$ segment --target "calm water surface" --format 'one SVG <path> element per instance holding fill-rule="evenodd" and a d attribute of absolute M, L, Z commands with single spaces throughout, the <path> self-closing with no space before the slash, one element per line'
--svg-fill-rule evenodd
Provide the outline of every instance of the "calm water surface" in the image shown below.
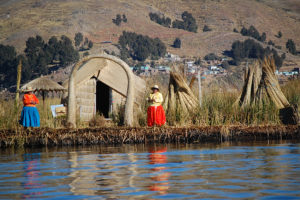
<path fill-rule="evenodd" d="M 300 199 L 300 142 L 268 143 L 263 143 L 252 143 L 232 144 L 228 143 L 218 144 L 168 145 L 136 145 L 80 147 L 31 149 L 16 150 L 12 149 L 0 150 L 0 199 L 115 199 L 255 199 Z"/>

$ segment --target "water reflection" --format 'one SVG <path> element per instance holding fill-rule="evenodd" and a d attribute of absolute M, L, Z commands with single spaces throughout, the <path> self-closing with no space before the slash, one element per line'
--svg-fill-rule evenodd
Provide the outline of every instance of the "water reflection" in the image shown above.
<path fill-rule="evenodd" d="M 150 148 L 149 153 L 149 164 L 153 165 L 153 168 L 150 169 L 154 172 L 151 178 L 153 182 L 149 187 L 150 192 L 151 191 L 155 191 L 159 192 L 160 195 L 165 194 L 167 194 L 167 192 L 170 186 L 169 185 L 168 179 L 171 175 L 171 173 L 170 172 L 166 172 L 166 168 L 164 164 L 168 163 L 167 162 L 167 156 L 163 153 L 167 152 L 167 147 L 160 146 L 157 149 L 155 145 L 154 148 Z"/>
<path fill-rule="evenodd" d="M 279 198 L 283 199 L 294 198 L 300 198 L 300 176 L 300 143 L 279 143 L 233 144 L 229 143 L 215 144 L 197 144 L 135 145 L 76 147 L 41 149 L 28 149 L 17 151 L 12 149 L 0 150 L 0 199 L 38 199 L 47 198 L 51 199 L 59 197 L 69 199 L 159 199 L 163 198 L 174 199 L 199 199 L 203 198 L 218 199 L 231 199 L 235 198 L 244 199 Z"/>
<path fill-rule="evenodd" d="M 24 174 L 25 180 L 22 184 L 25 190 L 24 194 L 22 196 L 23 199 L 29 199 L 36 198 L 43 193 L 38 190 L 43 187 L 43 185 L 40 180 L 41 174 L 42 176 L 40 169 L 40 153 L 35 153 L 33 154 L 25 154 L 23 155 L 24 161 Z"/>

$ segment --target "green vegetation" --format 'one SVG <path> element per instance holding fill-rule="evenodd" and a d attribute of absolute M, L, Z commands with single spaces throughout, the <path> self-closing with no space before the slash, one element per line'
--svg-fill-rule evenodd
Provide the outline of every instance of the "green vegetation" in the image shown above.
<path fill-rule="evenodd" d="M 112 22 L 118 26 L 120 26 L 122 22 L 127 23 L 128 20 L 127 19 L 126 15 L 124 14 L 123 13 L 122 18 L 120 14 L 117 14 L 115 19 L 112 19 Z"/>
<path fill-rule="evenodd" d="M 180 38 L 176 38 L 173 43 L 173 47 L 176 48 L 181 48 L 181 42 Z"/>
<path fill-rule="evenodd" d="M 126 15 L 124 13 L 122 16 L 122 20 L 124 23 L 128 23 L 126 22 L 128 21 Z"/>
<path fill-rule="evenodd" d="M 279 31 L 276 37 L 281 38 L 282 37 L 282 33 L 283 32 Z"/>
<path fill-rule="evenodd" d="M 227 62 L 226 60 L 221 63 L 222 68 L 227 69 L 228 69 L 230 65 L 229 66 L 228 60 Z"/>
<path fill-rule="evenodd" d="M 286 47 L 291 54 L 296 55 L 297 55 L 296 45 L 295 44 L 293 40 L 292 39 L 288 39 L 287 44 L 286 42 Z"/>
<path fill-rule="evenodd" d="M 0 86 L 6 88 L 11 86 L 16 83 L 16 70 L 19 60 L 22 60 L 22 83 L 26 82 L 41 75 L 46 75 L 49 71 L 49 65 L 56 65 L 60 67 L 64 67 L 72 63 L 76 62 L 79 58 L 79 53 L 74 47 L 71 40 L 66 36 L 62 35 L 59 40 L 53 35 L 46 43 L 41 36 L 37 35 L 36 37 L 29 37 L 26 42 L 26 47 L 24 51 L 25 55 L 17 55 L 15 48 L 13 46 L 3 45 L 0 44 Z"/>
<path fill-rule="evenodd" d="M 83 36 L 82 33 L 78 32 L 77 34 L 76 32 L 74 39 L 76 48 L 77 47 L 78 48 L 80 44 L 81 44 L 83 40 Z"/>
<path fill-rule="evenodd" d="M 218 60 L 221 58 L 219 57 L 213 53 L 210 53 L 208 54 L 203 58 L 206 60 Z"/>
<path fill-rule="evenodd" d="M 268 43 L 268 45 L 274 46 L 276 44 L 271 40 L 269 40 Z"/>
<path fill-rule="evenodd" d="M 210 29 L 206 24 L 203 29 L 203 32 L 207 32 L 212 31 L 211 27 Z"/>
<path fill-rule="evenodd" d="M 11 83 L 16 83 L 16 71 L 19 59 L 18 57 L 17 59 L 17 54 L 15 49 L 13 46 L 5 45 L 0 44 L 0 88 L 2 87 L 6 87 L 10 86 Z"/>
<path fill-rule="evenodd" d="M 275 49 L 270 49 L 269 47 L 265 48 L 264 48 L 258 43 L 251 39 L 248 39 L 243 42 L 239 41 L 236 41 L 232 44 L 231 55 L 234 60 L 234 62 L 237 66 L 242 61 L 248 58 L 259 58 L 261 59 L 270 54 L 274 57 L 277 68 L 281 68 L 284 59 L 283 55 L 281 56 L 280 57 Z"/>
<path fill-rule="evenodd" d="M 264 42 L 266 39 L 266 34 L 264 31 L 261 36 L 257 29 L 253 26 L 250 26 L 249 29 L 248 29 L 244 27 L 242 28 L 240 33 L 244 36 L 249 36 L 254 38 L 262 42 Z"/>
<path fill-rule="evenodd" d="M 82 33 L 79 32 L 75 34 L 74 40 L 76 48 L 80 50 L 81 51 L 90 50 L 93 46 L 93 42 L 86 37 L 85 38 L 84 43 L 83 41 L 83 37 Z"/>
<path fill-rule="evenodd" d="M 192 15 L 192 14 L 186 11 L 184 11 L 181 16 L 182 17 L 182 21 L 180 20 L 176 20 L 172 22 L 170 18 L 163 15 L 162 16 L 156 13 L 154 13 L 150 12 L 149 14 L 150 20 L 151 20 L 165 27 L 167 27 L 169 28 L 172 23 L 172 28 L 182 29 L 185 30 L 196 33 L 198 28 L 195 18 Z"/>
<path fill-rule="evenodd" d="M 201 63 L 201 59 L 199 58 L 195 60 L 194 64 L 196 65 L 200 65 Z"/>
<path fill-rule="evenodd" d="M 150 20 L 151 20 L 165 27 L 168 27 L 169 28 L 171 24 L 171 19 L 169 17 L 165 17 L 165 16 L 160 17 L 160 15 L 155 13 L 150 12 L 149 14 Z"/>
<path fill-rule="evenodd" d="M 173 21 L 172 23 L 172 27 L 175 28 L 186 30 L 191 32 L 195 32 L 196 34 L 198 27 L 195 19 L 192 15 L 192 14 L 186 11 L 184 11 L 181 16 L 183 21 L 177 20 Z"/>
<path fill-rule="evenodd" d="M 142 35 L 134 33 L 135 32 L 129 32 L 123 31 L 123 34 L 119 37 L 120 51 L 121 55 L 121 59 L 125 60 L 130 57 L 134 60 L 142 61 L 146 60 L 150 55 L 152 59 L 157 59 L 165 55 L 166 51 L 166 47 L 164 43 L 158 38 L 153 39 L 147 36 Z"/>

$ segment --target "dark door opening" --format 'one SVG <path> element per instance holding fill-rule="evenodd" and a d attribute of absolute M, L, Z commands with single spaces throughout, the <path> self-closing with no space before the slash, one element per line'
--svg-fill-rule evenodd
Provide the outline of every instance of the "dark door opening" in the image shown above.
<path fill-rule="evenodd" d="M 110 117 L 109 116 L 110 111 L 111 113 L 111 103 L 112 105 L 111 98 L 112 92 L 111 88 L 102 82 L 101 81 L 97 81 L 96 88 L 96 112 L 100 114 L 104 114 L 102 115 L 106 118 Z"/>

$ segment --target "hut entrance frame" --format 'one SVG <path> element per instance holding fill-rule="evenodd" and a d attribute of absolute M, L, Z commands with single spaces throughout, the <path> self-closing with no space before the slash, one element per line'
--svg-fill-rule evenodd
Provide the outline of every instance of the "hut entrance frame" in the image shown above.
<path fill-rule="evenodd" d="M 98 80 L 97 79 L 96 86 L 96 112 L 103 115 L 106 118 L 108 118 L 112 111 L 112 90 L 109 86 L 102 82 Z"/>
<path fill-rule="evenodd" d="M 134 85 L 135 79 L 134 75 L 130 68 L 125 62 L 118 58 L 114 56 L 104 54 L 100 54 L 102 55 L 90 56 L 84 58 L 74 65 L 71 72 L 68 84 L 68 105 L 67 120 L 70 126 L 75 128 L 76 126 L 76 87 L 76 75 L 82 75 L 77 73 L 80 68 L 87 63 L 94 61 L 100 61 L 103 63 L 100 65 L 92 65 L 92 69 L 88 69 L 83 73 L 87 73 L 87 76 L 89 76 L 90 70 L 95 71 L 103 70 L 110 67 L 110 63 L 115 66 L 116 65 L 125 71 L 127 80 L 126 98 L 125 105 L 124 121 L 125 125 L 129 126 L 133 126 L 133 107 L 135 91 Z M 112 84 L 119 80 L 110 80 Z M 99 93 L 99 98 L 102 98 L 101 93 L 101 89 Z"/>

